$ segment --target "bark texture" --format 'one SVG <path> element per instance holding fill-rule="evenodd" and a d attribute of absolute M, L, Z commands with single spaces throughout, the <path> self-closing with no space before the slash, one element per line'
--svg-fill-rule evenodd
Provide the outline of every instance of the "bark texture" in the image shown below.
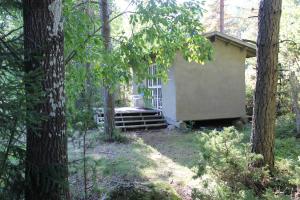
<path fill-rule="evenodd" d="M 224 33 L 224 0 L 220 0 L 220 32 Z"/>
<path fill-rule="evenodd" d="M 295 112 L 296 118 L 296 125 L 297 137 L 300 137 L 300 111 L 299 100 L 299 96 L 300 86 L 299 81 L 296 76 L 295 72 L 292 72 L 290 78 L 291 91 L 291 95 L 293 110 Z"/>
<path fill-rule="evenodd" d="M 27 127 L 26 164 L 26 171 L 25 176 L 27 185 L 25 194 L 26 200 L 50 200 L 69 199 L 68 182 L 67 153 L 67 144 L 65 114 L 64 74 L 64 59 L 63 55 L 64 49 L 64 41 L 62 17 L 62 0 L 23 0 L 24 37 L 25 59 L 25 71 L 29 74 L 34 71 L 41 71 L 41 77 L 36 76 L 31 78 L 30 82 L 35 82 L 35 85 L 26 84 L 26 92 L 28 97 L 36 94 L 39 89 L 43 92 L 39 102 L 35 103 L 33 107 L 28 107 L 28 112 L 34 113 L 38 113 L 42 116 L 34 123 L 28 122 Z"/>
<path fill-rule="evenodd" d="M 107 85 L 105 80 L 104 83 L 103 87 L 104 117 L 104 128 L 105 134 L 107 134 L 108 135 L 110 140 L 112 140 L 114 129 L 115 124 L 114 121 L 114 114 L 115 116 L 114 109 L 115 109 L 114 94 L 110 89 L 110 86 Z M 111 33 L 110 24 L 110 11 L 109 0 L 99 0 L 100 10 L 100 15 L 102 23 L 102 27 L 101 31 L 105 49 L 106 49 L 108 55 L 111 50 L 111 36 L 110 31 Z M 110 66 L 104 65 L 103 67 L 112 67 Z"/>
<path fill-rule="evenodd" d="M 257 46 L 257 74 L 256 87 L 254 99 L 254 106 L 252 130 L 251 140 L 252 144 L 252 152 L 263 155 L 263 160 L 257 163 L 257 166 L 261 166 L 268 165 L 272 171 L 274 167 L 274 146 L 275 138 L 274 133 L 275 129 L 276 109 L 276 97 L 278 74 L 278 69 L 277 71 L 278 63 L 279 39 L 279 27 L 280 23 L 282 0 L 262 0 L 260 4 L 259 14 Z"/>

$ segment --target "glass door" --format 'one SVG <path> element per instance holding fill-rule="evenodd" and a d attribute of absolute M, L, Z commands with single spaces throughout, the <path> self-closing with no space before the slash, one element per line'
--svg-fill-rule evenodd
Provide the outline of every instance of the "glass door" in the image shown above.
<path fill-rule="evenodd" d="M 150 103 L 153 108 L 160 110 L 162 109 L 162 92 L 161 79 L 155 77 L 157 72 L 156 70 L 157 70 L 155 65 L 153 65 L 149 67 L 149 73 L 153 78 L 147 80 L 147 87 L 150 91 L 151 96 L 150 97 Z"/>

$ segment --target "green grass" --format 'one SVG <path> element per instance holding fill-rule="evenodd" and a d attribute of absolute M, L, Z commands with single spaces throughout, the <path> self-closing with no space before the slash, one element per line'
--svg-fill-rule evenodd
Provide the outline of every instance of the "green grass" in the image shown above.
<path fill-rule="evenodd" d="M 96 150 L 88 155 L 93 158 L 97 163 L 97 170 L 102 173 L 103 176 L 113 176 L 126 177 L 132 179 L 137 179 L 142 176 L 141 171 L 146 168 L 151 168 L 156 166 L 156 163 L 152 160 L 148 158 L 149 154 L 152 152 L 151 148 L 144 144 L 141 140 L 137 139 L 129 143 L 124 144 L 112 143 L 111 144 L 103 143 L 102 144 L 104 148 L 100 148 Z M 101 153 L 105 151 L 105 148 L 109 150 L 110 154 L 105 156 L 101 156 Z"/>
<path fill-rule="evenodd" d="M 191 168 L 197 165 L 200 151 L 199 140 L 202 134 L 197 132 L 183 133 L 177 132 L 173 132 L 168 134 L 164 133 L 152 134 L 146 134 L 141 136 L 143 140 L 146 144 L 151 146 L 162 154 L 171 159 L 175 162 L 181 165 L 186 167 Z"/>
<path fill-rule="evenodd" d="M 280 160 L 283 159 L 290 159 L 297 160 L 300 155 L 300 140 L 293 137 L 287 137 L 289 138 L 276 139 L 275 144 L 275 154 L 276 158 Z"/>
<path fill-rule="evenodd" d="M 152 131 L 135 134 L 135 133 L 126 134 L 127 139 L 125 144 L 116 142 L 110 143 L 105 142 L 95 133 L 91 132 L 88 137 L 92 144 L 87 152 L 89 159 L 88 163 L 89 179 L 96 192 L 104 194 L 110 188 L 120 182 L 127 182 L 150 183 L 158 186 L 161 184 L 174 189 L 184 198 L 186 193 L 191 193 L 191 188 L 203 189 L 203 181 L 199 178 L 195 179 L 196 169 L 200 160 L 200 140 L 202 136 L 201 132 L 196 132 L 184 133 L 177 131 L 170 131 L 164 130 L 160 131 Z M 278 167 L 282 170 L 288 170 L 286 160 L 296 161 L 300 155 L 300 141 L 291 136 L 291 125 L 287 125 L 283 127 L 279 125 L 277 132 L 282 137 L 277 137 L 275 150 L 277 163 Z M 82 177 L 82 162 L 70 166 L 71 178 L 76 176 Z M 82 151 L 69 145 L 69 154 L 70 160 L 79 159 L 82 155 Z M 244 142 L 249 142 L 250 138 L 250 126 L 246 126 L 242 131 L 245 135 Z M 212 130 L 205 130 L 206 133 Z"/>
<path fill-rule="evenodd" d="M 129 139 L 127 143 L 105 143 L 100 139 L 97 145 L 93 145 L 88 151 L 89 162 L 88 169 L 90 179 L 97 183 L 97 188 L 102 188 L 100 192 L 105 192 L 105 190 L 113 185 L 115 180 L 120 181 L 150 183 L 156 185 L 164 185 L 183 192 L 184 190 L 196 187 L 200 184 L 198 179 L 192 179 L 196 175 L 194 169 L 197 164 L 199 156 L 198 140 L 199 134 L 195 133 L 187 133 L 183 134 L 178 132 L 167 132 L 157 131 L 155 132 L 147 132 L 138 135 L 128 134 Z M 70 166 L 70 174 L 83 177 L 82 162 Z M 69 145 L 70 160 L 77 159 L 82 155 L 81 151 Z M 94 139 L 94 137 L 89 137 Z"/>

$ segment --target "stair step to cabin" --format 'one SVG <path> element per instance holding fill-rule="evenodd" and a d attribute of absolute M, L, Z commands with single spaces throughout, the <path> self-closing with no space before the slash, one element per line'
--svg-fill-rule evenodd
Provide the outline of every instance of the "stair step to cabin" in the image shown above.
<path fill-rule="evenodd" d="M 135 118 L 139 117 L 148 118 L 155 117 L 159 117 L 162 115 L 138 115 L 134 116 L 115 116 L 115 119 L 124 118 Z"/>
<path fill-rule="evenodd" d="M 142 128 L 144 129 L 156 127 L 160 127 L 165 128 L 167 124 L 165 123 L 162 123 L 158 124 L 154 124 L 138 125 L 134 125 L 120 126 L 116 126 L 116 128 L 123 129 L 133 129 Z"/>
<path fill-rule="evenodd" d="M 121 124 L 119 123 L 123 124 L 122 123 L 124 124 L 125 122 L 126 124 L 131 123 L 140 123 L 155 122 L 165 122 L 165 120 L 163 119 L 154 119 L 150 120 L 140 120 L 126 121 L 115 121 L 116 124 Z"/>
<path fill-rule="evenodd" d="M 115 124 L 116 128 L 118 128 L 122 130 L 135 129 L 141 129 L 160 128 L 166 128 L 167 124 L 161 112 L 162 111 L 148 109 L 136 108 L 131 108 L 125 107 L 123 108 L 116 108 L 115 117 Z M 96 110 L 95 115 L 95 119 L 97 123 L 99 123 L 104 121 L 103 110 L 101 109 L 94 109 Z"/>
<path fill-rule="evenodd" d="M 149 119 L 154 118 L 152 119 L 164 118 L 160 115 L 151 115 L 149 116 L 145 115 L 147 116 L 143 115 L 143 116 L 138 115 L 136 116 L 115 116 L 115 120 L 118 121 L 124 119 L 128 120 L 137 119 Z M 102 120 L 105 118 L 101 117 L 99 118 Z"/>

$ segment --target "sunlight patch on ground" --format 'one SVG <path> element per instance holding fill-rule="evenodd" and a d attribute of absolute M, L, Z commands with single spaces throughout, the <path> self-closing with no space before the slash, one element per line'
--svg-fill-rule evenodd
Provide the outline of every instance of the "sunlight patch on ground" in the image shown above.
<path fill-rule="evenodd" d="M 185 186 L 192 188 L 198 187 L 200 185 L 199 183 L 199 179 L 193 179 L 193 177 L 197 174 L 190 169 L 175 162 L 171 159 L 166 156 L 162 155 L 160 152 L 155 149 L 151 147 L 149 147 L 152 151 L 148 156 L 148 158 L 154 161 L 157 165 L 156 167 L 149 167 L 142 170 L 142 174 L 148 178 L 153 182 L 164 181 L 169 183 L 170 184 L 175 184 Z"/>
<path fill-rule="evenodd" d="M 156 184 L 166 184 L 172 186 L 182 198 L 187 200 L 191 199 L 191 193 L 193 188 L 201 189 L 202 184 L 200 179 L 194 179 L 196 166 L 199 158 L 199 152 L 196 134 L 189 134 L 175 133 L 160 131 L 154 132 L 141 132 L 137 134 L 131 133 L 127 134 L 131 141 L 126 144 L 98 142 L 92 147 L 87 149 L 87 155 L 92 161 L 96 175 L 91 175 L 98 180 L 97 186 L 104 188 L 109 188 L 113 185 L 115 181 L 144 182 L 150 182 Z M 72 158 L 78 158 L 83 155 L 80 150 L 71 148 Z"/>

